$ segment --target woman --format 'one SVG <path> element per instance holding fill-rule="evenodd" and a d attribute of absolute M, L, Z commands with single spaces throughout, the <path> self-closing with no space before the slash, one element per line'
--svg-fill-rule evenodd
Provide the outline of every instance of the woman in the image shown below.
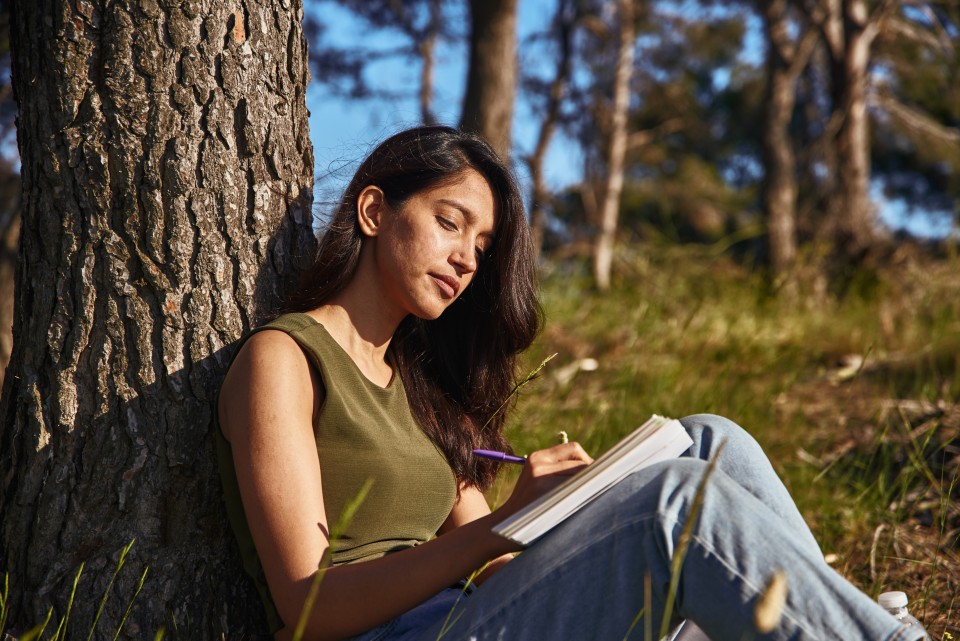
<path fill-rule="evenodd" d="M 876 604 L 832 571 L 758 445 L 738 427 L 720 417 L 698 416 L 682 421 L 695 441 L 686 458 L 650 467 L 610 490 L 514 559 L 518 546 L 492 533 L 491 527 L 593 460 L 574 442 L 531 453 L 510 498 L 492 514 L 482 494 L 497 472 L 495 463 L 471 459 L 473 448 L 505 449 L 501 408 L 513 387 L 516 355 L 530 345 L 539 328 L 534 265 L 520 196 L 510 172 L 484 142 L 444 126 L 403 131 L 384 142 L 359 166 L 322 241 L 315 264 L 287 301 L 284 315 L 247 337 L 230 368 L 218 399 L 218 448 L 230 515 L 248 569 L 261 591 L 276 640 L 291 638 L 321 560 L 329 557 L 306 628 L 307 639 L 623 639 L 646 602 L 657 626 L 664 611 L 672 555 L 708 458 L 727 442 L 708 486 L 681 577 L 672 618 L 692 618 L 715 640 L 744 638 L 750 628 L 755 600 L 776 568 L 786 570 L 790 589 L 786 612 L 771 639 L 912 639 Z M 330 532 L 370 478 L 369 492 L 342 531 Z M 644 595 L 644 575 L 650 575 L 650 595 Z M 471 585 L 456 585 L 479 570 Z"/>

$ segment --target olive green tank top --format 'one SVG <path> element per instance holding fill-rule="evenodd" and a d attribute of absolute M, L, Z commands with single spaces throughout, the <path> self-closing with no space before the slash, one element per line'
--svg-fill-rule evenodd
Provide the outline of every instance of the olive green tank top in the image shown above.
<path fill-rule="evenodd" d="M 353 501 L 369 478 L 373 481 L 370 490 L 339 538 L 331 543 L 333 565 L 365 561 L 427 541 L 434 536 L 451 511 L 456 497 L 456 478 L 443 455 L 423 431 L 410 412 L 402 381 L 395 368 L 391 382 L 383 389 L 366 378 L 346 352 L 317 321 L 304 314 L 295 313 L 282 316 L 250 333 L 269 329 L 283 331 L 296 340 L 320 375 L 324 395 L 313 425 L 322 480 L 322 493 L 330 530 L 336 527 L 345 507 Z M 218 461 L 228 514 L 247 572 L 252 576 L 263 599 L 272 633 L 283 626 L 270 596 L 242 506 L 230 446 L 216 424 L 214 429 Z"/>

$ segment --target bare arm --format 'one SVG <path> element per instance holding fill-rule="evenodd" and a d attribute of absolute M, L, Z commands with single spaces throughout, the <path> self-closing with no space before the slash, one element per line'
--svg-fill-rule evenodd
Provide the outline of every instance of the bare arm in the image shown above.
<path fill-rule="evenodd" d="M 444 534 L 486 516 L 491 513 L 488 503 L 482 493 L 474 486 L 462 486 L 459 499 L 452 510 L 450 515 L 441 527 L 438 534 Z M 508 553 L 489 561 L 476 576 L 471 577 L 472 582 L 479 585 L 491 576 L 513 558 L 513 553 Z M 497 514 L 498 522 L 506 516 Z"/>
<path fill-rule="evenodd" d="M 249 338 L 228 373 L 220 397 L 219 415 L 225 435 L 231 443 L 245 513 L 271 593 L 288 633 L 296 624 L 319 563 L 329 545 L 327 516 L 323 504 L 320 467 L 312 428 L 319 381 L 296 342 L 283 332 L 266 331 Z M 517 549 L 516 545 L 490 532 L 493 525 L 558 482 L 557 475 L 571 474 L 590 461 L 578 446 L 571 444 L 531 455 L 512 498 L 494 515 L 479 507 L 477 490 L 468 491 L 448 520 L 448 531 L 428 543 L 375 560 L 329 568 L 320 583 L 318 597 L 308 622 L 306 638 L 316 640 L 337 639 L 367 630 L 413 607 L 489 562 Z"/>

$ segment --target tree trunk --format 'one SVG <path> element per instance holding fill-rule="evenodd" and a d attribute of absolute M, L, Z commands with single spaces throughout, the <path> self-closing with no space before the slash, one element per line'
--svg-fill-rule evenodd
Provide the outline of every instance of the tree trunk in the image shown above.
<path fill-rule="evenodd" d="M 476 132 L 489 142 L 501 157 L 508 158 L 511 146 L 511 131 L 517 72 L 516 49 L 516 32 L 517 0 L 470 0 L 471 23 L 469 68 L 460 126 L 466 130 Z"/>
<path fill-rule="evenodd" d="M 627 144 L 627 122 L 630 86 L 634 57 L 635 33 L 632 0 L 616 0 L 619 23 L 619 40 L 613 92 L 612 122 L 607 163 L 608 172 L 600 212 L 600 227 L 594 249 L 594 276 L 597 287 L 602 291 L 609 289 L 614 246 L 619 214 L 620 200 L 624 178 L 624 163 Z"/>
<path fill-rule="evenodd" d="M 243 575 L 223 507 L 210 433 L 214 398 L 236 340 L 269 305 L 298 258 L 312 254 L 310 207 L 313 165 L 304 95 L 309 76 L 300 1 L 90 3 L 85 0 L 20 0 L 13 9 L 13 81 L 20 111 L 18 133 L 23 179 L 23 215 L 15 303 L 14 349 L 0 407 L 0 513 L 0 570 L 10 572 L 12 630 L 16 633 L 39 623 L 53 606 L 52 631 L 65 614 L 74 578 L 83 566 L 67 634 L 73 639 L 88 631 L 125 545 L 136 539 L 97 625 L 95 638 L 113 638 L 143 572 L 150 568 L 120 637 L 150 639 L 160 628 L 185 639 L 254 638 L 263 632 L 260 603 Z"/>
<path fill-rule="evenodd" d="M 442 16 L 441 0 L 432 0 L 429 5 L 429 20 L 425 36 L 418 46 L 422 61 L 419 99 L 421 114 L 421 122 L 426 125 L 436 124 L 436 119 L 432 109 L 433 89 L 433 76 L 435 57 L 435 50 L 441 26 Z"/>
<path fill-rule="evenodd" d="M 559 0 L 554 22 L 558 51 L 554 76 L 551 82 L 547 104 L 534 151 L 528 162 L 532 184 L 531 215 L 531 228 L 534 250 L 539 255 L 543 245 L 546 223 L 546 208 L 549 197 L 543 174 L 543 164 L 557 124 L 561 107 L 570 77 L 572 66 L 573 29 L 575 18 L 572 0 Z"/>
<path fill-rule="evenodd" d="M 813 43 L 812 29 L 793 39 L 787 14 L 789 5 L 787 0 L 764 0 L 760 3 L 768 46 L 767 61 L 767 82 L 763 131 L 761 142 L 765 170 L 760 203 L 766 217 L 771 269 L 775 283 L 786 284 L 797 255 L 796 218 L 797 184 L 795 155 L 789 129 L 795 105 L 798 77 L 809 58 Z"/>
<path fill-rule="evenodd" d="M 870 162 L 869 135 L 867 109 L 867 74 L 870 57 L 870 49 L 877 30 L 875 21 L 869 19 L 865 0 L 829 0 L 826 5 L 829 17 L 825 24 L 825 34 L 831 59 L 831 80 L 834 109 L 837 114 L 837 129 L 834 138 L 834 149 L 836 161 L 836 189 L 828 206 L 831 219 L 827 227 L 837 250 L 847 257 L 859 256 L 875 242 L 875 214 L 869 196 Z"/>
<path fill-rule="evenodd" d="M 870 148 L 867 109 L 867 75 L 872 38 L 867 29 L 867 11 L 865 0 L 848 0 L 845 4 L 845 22 L 847 38 L 847 48 L 843 63 L 843 86 L 839 91 L 844 112 L 837 138 L 838 164 L 838 182 L 845 199 L 846 215 L 840 219 L 839 240 L 848 255 L 856 255 L 871 246 L 875 240 L 874 227 L 874 213 L 869 195 L 870 161 Z"/>

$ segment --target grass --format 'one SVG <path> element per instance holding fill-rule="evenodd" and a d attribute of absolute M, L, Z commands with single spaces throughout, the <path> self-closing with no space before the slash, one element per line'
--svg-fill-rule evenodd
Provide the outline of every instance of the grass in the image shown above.
<path fill-rule="evenodd" d="M 936 260 L 919 255 L 877 268 L 841 299 L 805 291 L 790 299 L 771 297 L 762 276 L 707 248 L 638 246 L 621 255 L 613 291 L 601 295 L 592 289 L 586 264 L 566 263 L 546 268 L 543 284 L 547 328 L 523 365 L 533 368 L 545 355 L 558 353 L 538 381 L 523 390 L 506 432 L 519 454 L 552 444 L 560 428 L 595 454 L 603 451 L 653 413 L 680 416 L 703 411 L 726 415 L 749 429 L 765 448 L 835 567 L 872 596 L 888 589 L 903 589 L 911 599 L 911 611 L 927 625 L 935 639 L 960 636 L 960 511 L 956 507 L 960 484 L 960 311 L 960 263 L 955 259 Z M 597 371 L 579 372 L 572 381 L 551 374 L 584 357 L 597 359 Z M 506 476 L 490 495 L 507 496 L 512 479 Z"/>
<path fill-rule="evenodd" d="M 44 641 L 44 635 L 55 620 L 53 607 L 49 608 L 43 622 L 27 631 L 18 638 L 14 638 L 5 633 L 8 614 L 9 586 L 8 575 L 3 576 L 3 587 L 0 593 L 0 639 L 16 641 Z M 87 641 L 93 639 L 106 603 L 110 597 L 115 581 L 126 563 L 127 557 L 135 543 L 135 538 L 122 549 L 116 566 L 101 598 L 96 612 L 86 636 Z M 68 636 L 68 626 L 77 596 L 77 588 L 85 566 L 82 562 L 75 576 L 67 603 L 66 612 L 56 625 L 56 628 L 45 641 L 65 641 L 70 638 L 77 638 Z M 128 604 L 112 638 L 117 641 L 146 579 L 148 568 L 142 573 L 134 593 L 129 598 Z M 155 641 L 161 641 L 163 634 L 162 630 L 156 634 Z"/>
<path fill-rule="evenodd" d="M 587 265 L 571 262 L 546 267 L 542 285 L 548 327 L 526 358 L 523 371 L 543 370 L 519 386 L 517 405 L 508 418 L 507 436 L 519 454 L 554 444 L 561 429 L 597 455 L 653 413 L 678 416 L 709 411 L 731 417 L 752 432 L 767 451 L 835 568 L 873 597 L 890 588 L 906 591 L 913 611 L 936 639 L 960 638 L 960 310 L 960 261 L 956 258 L 936 260 L 919 256 L 882 266 L 840 299 L 803 291 L 791 300 L 771 297 L 762 276 L 706 248 L 638 246 L 620 254 L 613 291 L 602 296 L 592 289 Z M 508 469 L 487 497 L 496 505 L 508 497 L 515 470 Z M 644 639 L 652 638 L 649 617 L 642 617 L 643 605 L 629 632 L 642 623 Z M 4 628 L 6 585 L 0 585 L 0 638 Z M 596 371 L 579 371 L 576 362 L 589 358 L 597 360 Z M 65 638 L 66 616 L 52 638 Z"/>

